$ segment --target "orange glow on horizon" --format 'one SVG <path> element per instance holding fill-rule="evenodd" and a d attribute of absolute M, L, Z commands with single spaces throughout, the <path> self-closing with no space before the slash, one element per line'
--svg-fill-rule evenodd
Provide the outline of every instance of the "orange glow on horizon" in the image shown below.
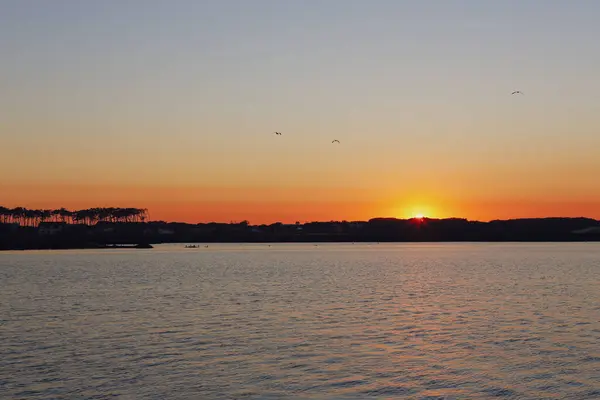
<path fill-rule="evenodd" d="M 0 205 L 7 207 L 24 207 L 38 209 L 56 208 L 81 209 L 95 207 L 125 207 L 148 208 L 150 220 L 159 220 L 189 223 L 247 221 L 253 224 L 286 223 L 339 220 L 354 221 L 379 217 L 412 218 L 448 218 L 455 217 L 483 221 L 499 219 L 554 217 L 581 217 L 600 218 L 600 198 L 584 198 L 576 195 L 574 199 L 557 198 L 550 200 L 530 196 L 519 199 L 498 197 L 491 200 L 481 197 L 469 199 L 452 196 L 442 197 L 431 190 L 423 191 L 421 196 L 409 196 L 377 190 L 369 191 L 346 188 L 292 187 L 213 187 L 155 186 L 61 185 L 4 185 Z M 416 188 L 413 193 L 419 192 Z"/>

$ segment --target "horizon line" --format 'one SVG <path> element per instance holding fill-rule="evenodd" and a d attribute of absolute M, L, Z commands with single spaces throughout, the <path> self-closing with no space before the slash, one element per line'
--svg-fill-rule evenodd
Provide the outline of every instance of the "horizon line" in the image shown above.
<path fill-rule="evenodd" d="M 229 225 L 268 226 L 280 224 L 283 225 L 304 225 L 314 223 L 335 223 L 342 224 L 347 223 L 351 224 L 356 223 L 365 223 L 376 222 L 376 220 L 405 222 L 414 221 L 446 221 L 455 220 L 473 223 L 484 223 L 535 220 L 573 220 L 582 219 L 600 222 L 600 220 L 591 217 L 581 216 L 576 217 L 558 216 L 546 216 L 544 217 L 521 217 L 513 218 L 484 220 L 470 219 L 463 217 L 446 217 L 442 218 L 428 217 L 412 217 L 408 218 L 392 217 L 374 217 L 364 220 L 325 220 L 299 221 L 292 223 L 288 222 L 278 221 L 267 223 L 253 223 L 247 220 L 236 221 L 238 220 L 226 222 L 220 221 L 187 222 L 174 220 L 170 221 L 164 220 L 132 221 L 113 221 L 101 220 L 90 224 L 60 221 L 45 221 L 39 222 L 48 224 L 57 223 L 64 223 L 70 225 L 95 225 L 99 223 L 106 224 L 154 224 L 158 223 L 169 224 L 198 225 L 206 225 L 210 224 Z"/>

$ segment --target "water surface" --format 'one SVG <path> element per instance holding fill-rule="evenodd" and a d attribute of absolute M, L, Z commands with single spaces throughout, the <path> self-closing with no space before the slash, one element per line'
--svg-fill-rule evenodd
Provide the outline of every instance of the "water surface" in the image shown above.
<path fill-rule="evenodd" d="M 600 399 L 600 244 L 584 244 L 338 244 L 211 245 L 207 248 L 184 249 L 182 245 L 164 245 L 151 250 L 119 250 L 0 253 L 0 399 L 76 399 L 120 397 L 126 399 L 355 398 L 460 399 Z"/>

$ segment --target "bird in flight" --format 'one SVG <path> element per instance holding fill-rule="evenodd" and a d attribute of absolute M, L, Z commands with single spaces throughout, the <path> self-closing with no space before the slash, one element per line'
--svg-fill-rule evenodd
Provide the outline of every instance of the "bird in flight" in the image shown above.
<path fill-rule="evenodd" d="M 333 140 L 332 143 L 337 143 L 335 142 L 340 143 L 339 140 L 335 139 L 337 140 Z"/>
<path fill-rule="evenodd" d="M 511 93 L 512 95 L 519 94 L 523 95 L 523 93 L 521 91 L 517 90 L 518 91 L 514 91 Z"/>
<path fill-rule="evenodd" d="M 282 135 L 281 132 L 275 132 L 275 135 Z"/>

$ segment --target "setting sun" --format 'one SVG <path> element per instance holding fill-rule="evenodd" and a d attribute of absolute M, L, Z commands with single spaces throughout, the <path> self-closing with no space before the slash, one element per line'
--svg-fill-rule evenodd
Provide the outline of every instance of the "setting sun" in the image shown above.
<path fill-rule="evenodd" d="M 399 218 L 412 219 L 437 218 L 437 210 L 430 206 L 429 204 L 425 205 L 423 203 L 419 203 L 415 206 L 405 206 L 401 208 L 400 207 L 396 208 L 396 212 L 395 213 Z"/>

